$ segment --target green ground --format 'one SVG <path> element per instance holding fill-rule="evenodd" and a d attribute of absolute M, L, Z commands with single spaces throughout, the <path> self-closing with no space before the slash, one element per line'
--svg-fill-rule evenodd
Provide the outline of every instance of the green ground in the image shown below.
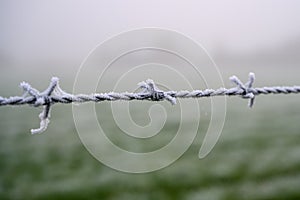
<path fill-rule="evenodd" d="M 300 122 L 299 96 L 293 95 L 288 98 L 282 95 L 275 99 L 269 96 L 259 97 L 253 110 L 249 110 L 246 106 L 247 102 L 235 97 L 228 99 L 227 117 L 221 138 L 211 153 L 205 159 L 199 160 L 197 156 L 206 126 L 206 118 L 200 125 L 198 135 L 189 150 L 177 161 L 167 168 L 147 174 L 128 174 L 119 172 L 106 167 L 91 156 L 81 143 L 78 136 L 73 122 L 71 106 L 56 106 L 53 110 L 50 126 L 46 133 L 33 136 L 29 134 L 29 129 L 38 125 L 37 115 L 40 110 L 26 106 L 15 108 L 2 106 L 0 118 L 0 199 L 300 199 L 299 187 L 300 183 Z M 173 126 L 169 125 L 160 134 L 172 134 L 177 131 L 177 121 L 172 121 Z M 113 132 L 115 124 L 106 124 Z M 106 107 L 110 104 L 101 104 L 99 109 Z"/>

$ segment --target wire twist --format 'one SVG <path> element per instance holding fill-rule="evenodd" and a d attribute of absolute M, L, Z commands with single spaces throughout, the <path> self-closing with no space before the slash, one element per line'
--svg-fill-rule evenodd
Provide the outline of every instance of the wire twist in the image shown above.
<path fill-rule="evenodd" d="M 119 93 L 112 92 L 106 93 L 97 93 L 88 95 L 84 94 L 73 95 L 62 90 L 59 85 L 59 79 L 55 77 L 52 78 L 48 87 L 45 91 L 40 92 L 29 84 L 23 81 L 20 85 L 24 92 L 23 96 L 18 96 L 6 98 L 0 96 L 0 106 L 13 105 L 15 106 L 27 104 L 36 107 L 43 106 L 43 109 L 39 116 L 40 120 L 40 128 L 30 130 L 32 134 L 41 133 L 45 131 L 50 121 L 50 113 L 52 105 L 59 103 L 67 104 L 76 102 L 76 103 L 109 101 L 124 100 L 126 101 L 135 100 L 161 101 L 165 100 L 169 101 L 172 105 L 176 105 L 176 98 L 197 98 L 219 96 L 239 96 L 245 99 L 249 99 L 248 106 L 253 107 L 255 98 L 257 95 L 264 94 L 281 94 L 300 93 L 300 86 L 278 86 L 257 88 L 253 88 L 255 77 L 254 73 L 249 73 L 249 78 L 248 82 L 244 84 L 235 76 L 230 77 L 230 80 L 237 86 L 232 88 L 226 89 L 226 88 L 198 90 L 188 91 L 164 91 L 159 89 L 155 84 L 153 80 L 149 79 L 138 84 L 142 91 L 137 93 L 131 93 L 127 92 Z"/>

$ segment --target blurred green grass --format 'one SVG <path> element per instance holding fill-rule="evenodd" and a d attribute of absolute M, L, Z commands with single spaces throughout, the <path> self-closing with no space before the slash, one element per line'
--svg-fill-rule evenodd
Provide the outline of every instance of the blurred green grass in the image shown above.
<path fill-rule="evenodd" d="M 277 95 L 275 99 L 271 96 L 259 96 L 253 110 L 248 109 L 246 101 L 236 97 L 228 98 L 227 116 L 221 137 L 214 149 L 206 158 L 199 160 L 198 152 L 208 125 L 210 115 L 203 114 L 197 136 L 192 145 L 184 155 L 173 164 L 161 170 L 145 174 L 128 174 L 116 171 L 105 166 L 91 156 L 81 143 L 76 131 L 73 119 L 71 106 L 58 105 L 53 108 L 50 126 L 46 132 L 40 135 L 30 135 L 29 130 L 37 126 L 39 122 L 37 117 L 40 110 L 32 107 L 2 107 L 0 111 L 0 199 L 225 199 L 300 199 L 299 187 L 300 183 L 300 123 L 299 95 Z M 138 150 L 145 151 L 152 150 L 169 142 L 177 131 L 179 118 L 172 117 L 160 133 L 160 137 L 151 142 L 140 145 Z M 148 124 L 149 115 L 137 111 L 141 109 L 133 106 L 132 118 L 137 120 L 138 124 Z M 106 129 L 120 136 L 120 131 L 108 115 L 102 115 L 100 120 L 104 120 Z M 110 138 L 124 149 L 137 140 L 131 141 L 121 136 Z M 110 110 L 109 103 L 97 104 L 98 111 Z"/>

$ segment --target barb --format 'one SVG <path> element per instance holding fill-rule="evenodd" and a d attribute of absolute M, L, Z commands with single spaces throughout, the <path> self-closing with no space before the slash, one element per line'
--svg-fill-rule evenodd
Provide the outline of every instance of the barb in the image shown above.
<path fill-rule="evenodd" d="M 249 101 L 248 105 L 250 108 L 252 107 L 254 103 L 255 95 L 253 93 L 252 88 L 253 82 L 254 84 L 255 77 L 254 73 L 249 73 L 249 80 L 245 85 L 235 76 L 230 77 L 230 80 L 237 85 L 239 89 L 243 90 L 243 94 L 241 96 L 244 98 L 249 99 Z"/>
<path fill-rule="evenodd" d="M 140 82 L 138 85 L 145 90 L 143 92 L 144 94 L 148 94 L 150 96 L 151 100 L 156 101 L 161 101 L 165 99 L 171 103 L 173 105 L 177 104 L 176 103 L 176 98 L 172 96 L 166 92 L 163 91 L 158 89 L 153 81 L 154 80 L 149 79 L 144 82 Z"/>
<path fill-rule="evenodd" d="M 88 95 L 84 94 L 73 95 L 62 90 L 59 85 L 59 81 L 57 77 L 52 78 L 49 86 L 45 91 L 40 92 L 27 83 L 23 82 L 20 84 L 25 93 L 21 96 L 18 96 L 6 98 L 0 96 L 0 106 L 13 105 L 15 106 L 27 104 L 36 107 L 43 106 L 43 110 L 39 116 L 41 120 L 39 128 L 30 130 L 32 134 L 41 133 L 45 131 L 50 121 L 50 111 L 52 106 L 57 103 L 67 104 L 71 103 L 98 102 L 107 101 L 126 100 L 124 101 L 135 100 L 162 101 L 165 100 L 169 101 L 172 105 L 176 104 L 176 98 L 197 98 L 219 96 L 239 96 L 245 99 L 249 99 L 248 106 L 251 108 L 254 104 L 255 97 L 261 94 L 281 94 L 300 93 L 300 86 L 277 86 L 271 87 L 253 88 L 255 77 L 254 73 L 249 73 L 249 80 L 245 85 L 235 76 L 230 77 L 230 80 L 237 86 L 232 88 L 226 89 L 226 88 L 198 90 L 190 91 L 165 91 L 158 89 L 153 80 L 149 79 L 138 84 L 142 91 L 138 93 L 131 93 L 127 92 L 119 93 L 112 92 L 106 93 L 97 93 Z"/>

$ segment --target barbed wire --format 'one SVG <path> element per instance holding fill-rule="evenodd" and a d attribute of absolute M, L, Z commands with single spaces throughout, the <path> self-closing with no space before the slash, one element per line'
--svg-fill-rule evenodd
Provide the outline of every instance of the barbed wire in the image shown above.
<path fill-rule="evenodd" d="M 142 91 L 137 93 L 131 93 L 127 92 L 119 93 L 114 92 L 104 93 L 96 93 L 88 95 L 84 94 L 78 94 L 76 95 L 70 94 L 62 90 L 59 85 L 59 80 L 56 76 L 52 78 L 50 84 L 46 90 L 42 92 L 40 92 L 29 84 L 23 81 L 20 85 L 24 92 L 23 96 L 17 96 L 6 98 L 0 96 L 0 106 L 5 106 L 10 105 L 15 106 L 27 104 L 36 107 L 43 106 L 43 111 L 39 114 L 40 122 L 40 128 L 30 130 L 32 134 L 41 133 L 45 131 L 50 121 L 50 111 L 53 104 L 60 103 L 64 104 L 75 103 L 94 102 L 111 101 L 124 100 L 126 101 L 135 100 L 161 101 L 165 100 L 169 101 L 172 105 L 176 104 L 176 98 L 197 98 L 219 96 L 239 96 L 245 99 L 249 99 L 248 107 L 252 108 L 256 96 L 262 94 L 283 94 L 300 93 L 300 86 L 277 86 L 269 87 L 253 88 L 255 77 L 254 73 L 249 73 L 249 81 L 245 84 L 243 83 L 235 76 L 230 77 L 230 80 L 237 86 L 229 89 L 224 88 L 199 90 L 188 91 L 184 90 L 180 91 L 165 91 L 158 89 L 153 80 L 149 79 L 138 84 Z"/>

